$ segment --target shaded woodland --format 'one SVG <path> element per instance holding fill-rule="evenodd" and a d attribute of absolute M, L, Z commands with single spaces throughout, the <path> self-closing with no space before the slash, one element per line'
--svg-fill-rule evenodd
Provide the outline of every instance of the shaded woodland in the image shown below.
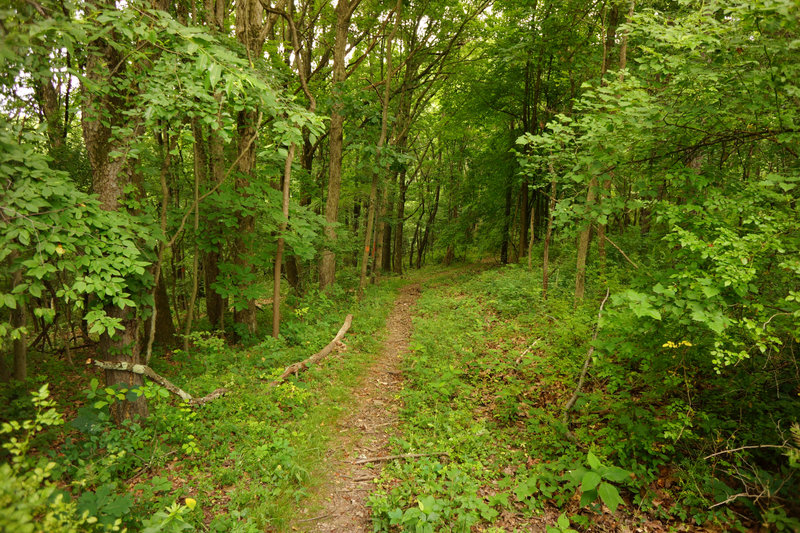
<path fill-rule="evenodd" d="M 369 357 L 397 288 L 410 279 L 424 286 L 412 335 L 397 454 L 424 454 L 416 466 L 389 468 L 370 499 L 374 531 L 538 530 L 527 521 L 543 515 L 542 532 L 627 526 L 783 530 L 800 529 L 800 368 L 797 357 L 800 328 L 800 7 L 795 0 L 628 1 L 476 0 L 239 0 L 101 2 L 13 0 L 0 8 L 0 386 L 3 445 L 0 479 L 0 531 L 285 531 L 319 472 L 303 467 L 305 444 L 324 445 L 327 434 L 306 424 L 330 424 Z M 204 462 L 217 474 L 195 493 L 165 474 L 174 454 L 186 472 Z M 351 363 L 334 356 L 329 383 L 321 361 L 353 336 Z M 256 485 L 240 486 L 222 501 L 197 495 L 219 493 L 242 474 Z M 506 463 L 478 449 L 510 449 Z M 448 431 L 479 439 L 454 442 Z"/>

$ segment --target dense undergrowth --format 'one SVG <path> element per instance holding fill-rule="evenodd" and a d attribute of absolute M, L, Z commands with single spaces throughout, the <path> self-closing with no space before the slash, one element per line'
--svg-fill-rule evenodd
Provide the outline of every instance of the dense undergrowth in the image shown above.
<path fill-rule="evenodd" d="M 338 290 L 290 301 L 282 339 L 250 338 L 242 345 L 230 346 L 214 332 L 192 334 L 193 347 L 187 352 L 178 350 L 154 357 L 153 368 L 184 389 L 200 396 L 220 386 L 231 390 L 227 395 L 200 408 L 191 408 L 154 383 L 146 385 L 151 414 L 145 422 L 126 422 L 117 427 L 110 419 L 107 404 L 125 396 L 100 386 L 92 374 L 46 358 L 32 361 L 33 377 L 27 384 L 2 390 L 2 420 L 33 420 L 22 427 L 4 422 L 4 445 L 0 489 L 0 531 L 140 531 L 144 532 L 196 530 L 224 532 L 249 532 L 285 529 L 293 511 L 318 478 L 314 469 L 321 465 L 332 421 L 350 404 L 350 392 L 365 365 L 374 355 L 398 283 L 390 280 L 370 289 L 361 303 L 354 303 L 351 291 Z M 313 367 L 301 377 L 271 388 L 267 385 L 286 365 L 305 358 L 330 341 L 349 309 L 356 317 L 345 340 L 346 350 L 330 355 L 322 370 Z M 41 387 L 32 402 L 26 388 Z"/>
<path fill-rule="evenodd" d="M 518 265 L 461 268 L 446 275 L 415 274 L 423 283 L 406 361 L 401 422 L 391 443 L 397 452 L 432 454 L 388 465 L 369 499 L 375 531 L 529 531 L 612 530 L 618 527 L 737 530 L 756 528 L 790 531 L 798 529 L 798 437 L 790 428 L 797 418 L 798 381 L 791 338 L 780 358 L 746 358 L 728 367 L 717 365 L 709 355 L 713 344 L 694 330 L 654 318 L 646 303 L 632 301 L 631 288 L 642 281 L 612 253 L 604 275 L 592 278 L 584 304 L 573 305 L 574 256 L 556 245 L 548 300 L 541 299 L 541 271 Z M 234 347 L 212 333 L 192 333 L 193 349 L 158 355 L 152 367 L 198 396 L 223 385 L 230 394 L 199 409 L 191 409 L 154 384 L 146 387 L 152 413 L 145 423 L 112 424 L 106 406 L 118 397 L 81 369 L 34 362 L 35 373 L 26 386 L 51 384 L 54 403 L 42 387 L 31 402 L 22 387 L 4 390 L 3 419 L 35 421 L 26 427 L 2 426 L 17 439 L 5 446 L 0 505 L 13 511 L 0 516 L 0 530 L 109 531 L 268 531 L 289 529 L 294 512 L 324 477 L 322 463 L 333 422 L 347 407 L 361 371 L 377 352 L 380 330 L 398 286 L 407 281 L 387 277 L 356 305 L 347 290 L 290 301 L 282 340 L 252 338 Z M 286 364 L 304 358 L 329 340 L 349 309 L 357 315 L 344 352 L 323 365 L 274 389 L 266 385 Z M 565 423 L 563 409 L 574 390 L 597 320 L 598 306 L 608 288 L 611 295 L 603 313 L 588 378 Z M 620 241 L 643 269 L 651 267 L 632 241 Z"/>
<path fill-rule="evenodd" d="M 405 407 L 394 445 L 398 453 L 418 452 L 435 454 L 389 465 L 370 499 L 375 531 L 444 531 L 615 530 L 622 523 L 630 527 L 741 530 L 762 527 L 790 532 L 800 527 L 797 470 L 798 444 L 789 427 L 797 420 L 798 369 L 788 366 L 792 359 L 747 359 L 721 369 L 710 361 L 708 339 L 682 335 L 665 323 L 643 320 L 625 298 L 618 297 L 631 287 L 630 266 L 609 264 L 605 276 L 588 287 L 588 302 L 573 306 L 574 255 L 555 266 L 548 300 L 541 300 L 541 270 L 511 265 L 461 277 L 423 293 L 418 303 L 411 346 L 405 365 L 407 383 L 402 397 Z M 580 373 L 606 286 L 612 295 L 604 315 L 588 377 L 566 424 L 562 414 Z"/>

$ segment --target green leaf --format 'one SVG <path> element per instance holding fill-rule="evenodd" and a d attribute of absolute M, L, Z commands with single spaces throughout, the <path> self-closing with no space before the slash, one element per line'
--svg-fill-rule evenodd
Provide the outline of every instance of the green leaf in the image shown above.
<path fill-rule="evenodd" d="M 630 478 L 631 472 L 630 472 L 618 467 L 607 467 L 602 473 L 602 477 L 607 480 L 615 482 L 621 482 Z"/>
<path fill-rule="evenodd" d="M 564 529 L 568 528 L 570 524 L 570 520 L 566 517 L 565 513 L 562 513 L 559 517 L 557 521 L 558 526 L 563 530 Z"/>
<path fill-rule="evenodd" d="M 587 461 L 590 466 L 593 470 L 599 470 L 602 466 L 601 462 L 599 460 L 592 452 L 588 452 L 587 457 Z"/>
<path fill-rule="evenodd" d="M 222 69 L 220 65 L 216 63 L 212 63 L 209 69 L 209 80 L 211 88 L 213 89 L 219 80 L 222 73 Z"/>
<path fill-rule="evenodd" d="M 584 476 L 581 485 L 581 489 L 583 492 L 595 489 L 602 480 L 601 476 L 597 473 L 593 471 L 588 471 Z"/>
<path fill-rule="evenodd" d="M 582 507 L 586 506 L 593 502 L 597 497 L 597 491 L 595 490 L 584 491 L 581 495 L 580 504 L 581 508 Z"/>
<path fill-rule="evenodd" d="M 597 492 L 604 504 L 610 509 L 612 513 L 616 511 L 617 507 L 624 502 L 620 496 L 617 488 L 610 484 L 603 481 L 598 488 Z"/>
<path fill-rule="evenodd" d="M 426 513 L 433 511 L 433 506 L 436 499 L 432 496 L 426 496 L 418 500 L 418 503 L 420 510 Z"/>
<path fill-rule="evenodd" d="M 32 296 L 36 298 L 40 298 L 42 294 L 42 289 L 41 285 L 35 284 L 33 284 L 29 286 L 29 291 Z"/>
<path fill-rule="evenodd" d="M 3 294 L 2 297 L 3 304 L 7 307 L 11 308 L 12 309 L 16 309 L 17 305 L 16 299 L 15 299 L 13 295 L 9 294 Z"/>

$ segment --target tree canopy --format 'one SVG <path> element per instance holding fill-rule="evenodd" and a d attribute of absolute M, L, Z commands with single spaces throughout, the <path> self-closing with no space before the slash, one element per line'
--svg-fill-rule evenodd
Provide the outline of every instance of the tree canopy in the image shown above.
<path fill-rule="evenodd" d="M 168 421 L 163 387 L 137 366 L 184 381 L 170 363 L 197 350 L 213 353 L 219 369 L 205 361 L 200 386 L 209 388 L 226 361 L 263 348 L 266 367 L 245 370 L 261 379 L 326 339 L 348 309 L 368 311 L 385 284 L 433 267 L 493 261 L 501 275 L 468 285 L 504 319 L 582 332 L 565 354 L 579 382 L 567 408 L 540 423 L 564 437 L 547 452 L 581 461 L 541 467 L 517 488 L 517 507 L 567 503 L 554 487 L 581 490 L 580 506 L 634 504 L 663 519 L 731 527 L 760 524 L 781 530 L 799 527 L 796 477 L 800 444 L 799 379 L 796 351 L 800 330 L 800 21 L 797 0 L 600 0 L 589 2 L 541 0 L 238 0 L 101 2 L 13 0 L 0 9 L 0 372 L 8 399 L 34 389 L 35 412 L 28 425 L 4 424 L 2 433 L 29 432 L 6 447 L 8 488 L 0 488 L 0 503 L 21 513 L 0 521 L 0 529 L 40 523 L 29 531 L 140 528 L 109 511 L 105 516 L 99 498 L 131 507 L 108 477 L 91 480 L 73 443 L 74 464 L 36 472 L 28 452 L 34 432 L 59 424 L 44 382 L 53 382 L 60 364 L 90 358 L 104 370 L 73 368 L 89 389 L 75 428 L 96 426 L 122 442 Z M 371 500 L 375 530 L 439 531 L 439 493 L 403 494 L 400 484 Z M 147 532 L 191 524 L 188 499 L 137 523 Z M 447 519 L 465 530 L 499 520 L 488 497 Z M 109 476 L 132 476 L 133 465 L 113 469 L 115 444 L 98 440 L 100 429 L 81 438 L 105 454 Z M 674 473 L 686 493 L 670 509 L 652 510 L 667 499 L 659 483 Z M 595 437 L 583 416 L 597 415 L 597 390 L 615 398 Z M 516 379 L 492 401 L 496 407 L 508 393 L 521 405 L 536 383 Z M 715 456 L 723 441 L 730 451 L 719 464 L 696 463 Z M 239 522 L 263 526 L 269 518 L 239 516 Z M 429 303 L 448 329 L 447 307 Z M 438 380 L 412 367 L 412 380 Z M 553 527 L 566 532 L 571 521 L 563 515 Z M 420 513 L 398 502 L 418 498 Z M 23 418 L 11 408 L 3 420 Z"/>

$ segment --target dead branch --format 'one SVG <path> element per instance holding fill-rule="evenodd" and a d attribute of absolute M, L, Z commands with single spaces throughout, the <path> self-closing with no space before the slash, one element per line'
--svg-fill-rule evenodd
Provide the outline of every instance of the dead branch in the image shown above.
<path fill-rule="evenodd" d="M 720 451 L 704 457 L 704 459 L 709 459 L 713 457 L 725 454 L 738 452 L 739 451 L 750 449 L 777 448 L 775 449 L 791 449 L 791 447 L 785 444 L 781 445 L 765 445 L 757 445 L 745 446 L 737 448 Z"/>
<path fill-rule="evenodd" d="M 636 269 L 639 269 L 638 265 L 630 259 L 626 253 L 616 244 L 610 239 L 606 236 L 603 238 L 608 242 L 621 253 L 624 258 Z M 597 226 L 593 226 L 596 231 L 598 230 Z"/>
<path fill-rule="evenodd" d="M 199 398 L 193 398 L 187 402 L 191 405 L 199 406 L 219 398 L 225 395 L 229 390 L 225 388 L 218 388 L 213 391 L 209 394 L 203 397 Z"/>
<path fill-rule="evenodd" d="M 352 323 L 353 315 L 349 314 L 346 318 L 344 323 L 332 341 L 320 351 L 306 359 L 288 366 L 281 375 L 269 384 L 269 386 L 275 386 L 293 374 L 297 374 L 308 369 L 312 365 L 317 363 L 323 359 L 332 352 L 337 343 L 341 340 L 349 329 Z"/>
<path fill-rule="evenodd" d="M 357 465 L 369 463 L 390 461 L 395 459 L 416 458 L 432 456 L 445 456 L 449 457 L 449 453 L 445 452 L 435 452 L 433 453 L 413 453 L 367 458 L 354 461 L 353 464 Z"/>
<path fill-rule="evenodd" d="M 314 521 L 323 519 L 332 515 L 332 513 L 329 513 L 321 515 L 315 517 L 298 520 L 298 523 L 301 523 Z"/>
<path fill-rule="evenodd" d="M 140 364 L 135 364 L 124 362 L 111 362 L 95 360 L 90 358 L 86 360 L 86 365 L 93 364 L 98 367 L 106 370 L 125 371 L 145 376 L 159 384 L 191 405 L 201 405 L 225 395 L 229 390 L 222 388 L 217 389 L 208 395 L 200 398 L 195 398 L 163 377 L 154 372 L 149 366 Z"/>
<path fill-rule="evenodd" d="M 567 425 L 569 412 L 574 405 L 581 390 L 590 365 L 592 356 L 595 348 L 593 343 L 597 338 L 599 330 L 599 324 L 602 314 L 604 306 L 610 295 L 610 289 L 607 289 L 606 295 L 601 303 L 598 314 L 598 320 L 595 326 L 591 344 L 585 359 L 578 383 L 572 396 L 564 407 L 562 415 L 562 419 L 565 425 Z"/>
<path fill-rule="evenodd" d="M 537 343 L 541 340 L 541 338 L 537 338 L 532 344 L 525 349 L 515 361 L 515 364 L 520 364 L 526 354 L 528 354 L 532 348 L 534 348 Z"/>

